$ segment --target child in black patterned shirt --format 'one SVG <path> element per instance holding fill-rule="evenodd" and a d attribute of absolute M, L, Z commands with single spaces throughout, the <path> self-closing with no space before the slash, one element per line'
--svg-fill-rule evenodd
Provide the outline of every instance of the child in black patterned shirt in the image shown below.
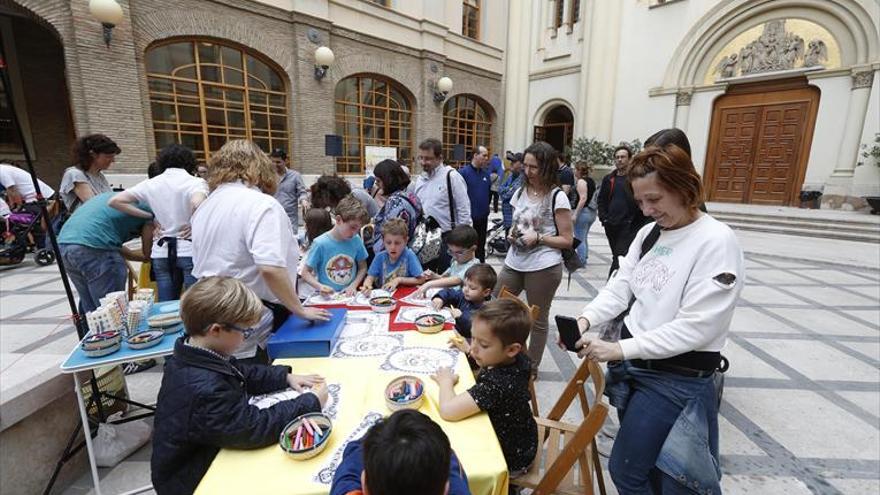
<path fill-rule="evenodd" d="M 531 366 L 530 360 L 523 351 L 532 323 L 528 310 L 517 302 L 509 299 L 498 299 L 487 303 L 472 315 L 472 339 L 470 355 L 482 369 L 474 386 L 462 393 L 456 394 L 453 389 L 458 377 L 448 368 L 441 368 L 431 377 L 438 383 L 440 390 L 439 408 L 440 416 L 446 421 L 455 421 L 463 419 L 483 411 L 487 412 L 497 436 L 510 472 L 514 476 L 524 473 L 533 461 L 538 447 L 537 428 L 529 405 L 530 397 L 528 386 Z"/>

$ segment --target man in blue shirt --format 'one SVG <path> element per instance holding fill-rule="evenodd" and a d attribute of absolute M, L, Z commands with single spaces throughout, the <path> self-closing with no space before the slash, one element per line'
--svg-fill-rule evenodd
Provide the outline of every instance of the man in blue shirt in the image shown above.
<path fill-rule="evenodd" d="M 483 146 L 478 146 L 475 150 L 470 164 L 461 168 L 459 172 L 465 180 L 470 201 L 472 225 L 478 234 L 478 241 L 476 255 L 481 262 L 485 262 L 485 249 L 489 211 L 489 203 L 492 178 L 488 168 L 489 158 L 488 150 Z"/>

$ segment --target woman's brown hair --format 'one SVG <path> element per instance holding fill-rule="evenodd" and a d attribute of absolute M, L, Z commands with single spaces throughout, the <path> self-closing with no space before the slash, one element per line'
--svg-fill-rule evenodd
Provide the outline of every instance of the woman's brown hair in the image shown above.
<path fill-rule="evenodd" d="M 704 190 L 701 177 L 697 172 L 688 154 L 678 146 L 668 145 L 663 148 L 651 146 L 634 156 L 627 170 L 627 187 L 632 193 L 632 180 L 643 178 L 652 173 L 656 174 L 657 179 L 664 189 L 680 195 L 686 207 L 696 209 L 704 202 Z"/>
<path fill-rule="evenodd" d="M 209 186 L 212 191 L 222 184 L 241 181 L 249 185 L 257 187 L 266 194 L 274 195 L 277 188 L 278 179 L 271 159 L 254 142 L 247 140 L 229 140 L 219 150 L 212 155 L 208 163 L 208 167 L 211 173 L 208 179 Z"/>
<path fill-rule="evenodd" d="M 558 173 L 559 166 L 557 160 L 557 151 L 548 143 L 541 141 L 537 141 L 523 151 L 523 156 L 530 154 L 535 157 L 538 164 L 539 176 L 540 184 L 530 184 L 527 174 L 524 178 L 525 182 L 531 187 L 545 189 L 549 191 L 559 184 Z"/>
<path fill-rule="evenodd" d="M 103 134 L 91 134 L 77 139 L 73 145 L 72 154 L 72 159 L 75 166 L 84 171 L 89 171 L 94 155 L 102 153 L 118 155 L 122 149 L 110 138 Z"/>
<path fill-rule="evenodd" d="M 580 161 L 575 164 L 575 169 L 579 177 L 585 180 L 588 178 L 590 173 L 592 169 L 592 165 L 589 163 L 584 161 Z"/>

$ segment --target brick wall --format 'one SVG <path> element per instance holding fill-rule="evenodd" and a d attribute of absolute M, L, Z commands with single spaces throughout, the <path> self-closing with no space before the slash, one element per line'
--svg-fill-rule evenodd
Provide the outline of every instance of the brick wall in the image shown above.
<path fill-rule="evenodd" d="M 474 93 L 489 102 L 496 116 L 493 132 L 493 147 L 500 148 L 503 119 L 501 76 L 459 63 L 447 62 L 445 56 L 398 45 L 337 27 L 326 21 L 252 2 L 222 2 L 207 0 L 120 0 L 126 17 L 113 31 L 113 41 L 109 51 L 103 44 L 100 25 L 88 12 L 88 2 L 53 0 L 19 0 L 27 7 L 56 27 L 64 40 L 65 58 L 77 133 L 104 132 L 118 141 L 123 150 L 113 171 L 134 173 L 142 172 L 155 151 L 143 54 L 150 44 L 167 38 L 200 36 L 229 40 L 261 53 L 283 69 L 288 83 L 292 163 L 306 174 L 335 171 L 334 159 L 324 156 L 324 134 L 335 134 L 334 97 L 336 83 L 354 73 L 373 73 L 392 78 L 412 94 L 414 101 L 414 146 L 425 137 L 441 137 L 443 107 L 433 102 L 431 84 L 445 74 L 455 81 L 454 93 Z M 309 30 L 316 30 L 321 38 L 320 43 L 332 47 L 337 60 L 322 81 L 315 80 L 313 74 L 315 44 L 308 39 Z"/>

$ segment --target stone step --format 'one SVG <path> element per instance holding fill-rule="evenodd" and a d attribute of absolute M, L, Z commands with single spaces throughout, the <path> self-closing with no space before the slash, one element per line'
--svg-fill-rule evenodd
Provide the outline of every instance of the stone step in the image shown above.
<path fill-rule="evenodd" d="M 850 233 L 880 236 L 880 225 L 870 223 L 847 221 L 817 219 L 815 220 L 799 218 L 783 217 L 761 216 L 734 215 L 722 213 L 713 215 L 718 220 L 730 223 L 762 225 L 770 227 L 787 227 L 824 232 L 846 232 Z"/>
<path fill-rule="evenodd" d="M 833 225 L 867 229 L 880 230 L 880 216 L 855 214 L 829 217 L 819 216 L 795 216 L 782 214 L 780 215 L 757 213 L 718 211 L 709 211 L 715 217 L 719 219 L 723 218 L 736 221 L 752 221 L 762 223 L 785 223 L 796 224 Z"/>
<path fill-rule="evenodd" d="M 871 232 L 848 231 L 831 226 L 825 229 L 805 228 L 794 225 L 773 225 L 751 222 L 733 221 L 723 220 L 719 218 L 732 228 L 738 230 L 762 232 L 808 237 L 822 238 L 853 241 L 871 243 L 880 243 L 880 232 L 875 231 Z"/>

